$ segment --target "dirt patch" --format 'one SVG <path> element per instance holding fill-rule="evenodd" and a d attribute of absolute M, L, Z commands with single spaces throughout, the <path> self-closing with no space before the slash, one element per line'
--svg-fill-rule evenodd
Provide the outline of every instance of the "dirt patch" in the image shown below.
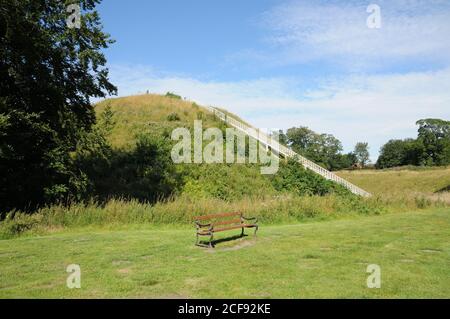
<path fill-rule="evenodd" d="M 121 268 L 123 269 L 118 269 L 117 272 L 121 274 L 127 274 L 131 273 L 131 269 L 129 268 Z"/>

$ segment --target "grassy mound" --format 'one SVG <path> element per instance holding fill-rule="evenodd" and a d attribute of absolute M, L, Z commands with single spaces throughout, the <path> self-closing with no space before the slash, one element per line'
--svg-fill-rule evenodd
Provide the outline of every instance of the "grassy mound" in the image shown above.
<path fill-rule="evenodd" d="M 153 132 L 160 134 L 169 134 L 175 127 L 183 127 L 192 128 L 194 120 L 202 120 L 204 128 L 211 127 L 223 127 L 223 123 L 212 115 L 209 111 L 193 102 L 187 101 L 172 97 L 152 94 L 141 95 L 108 99 L 96 104 L 95 108 L 98 115 L 105 111 L 109 107 L 114 114 L 115 124 L 108 138 L 111 144 L 115 148 L 133 148 L 135 145 L 136 136 L 142 133 Z"/>

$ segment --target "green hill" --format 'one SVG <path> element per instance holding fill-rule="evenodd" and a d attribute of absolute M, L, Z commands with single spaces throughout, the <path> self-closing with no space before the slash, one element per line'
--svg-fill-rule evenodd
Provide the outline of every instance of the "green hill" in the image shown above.
<path fill-rule="evenodd" d="M 96 111 L 99 116 L 108 108 L 112 111 L 115 124 L 107 138 L 115 150 L 130 151 L 134 149 L 140 136 L 145 135 L 158 138 L 163 138 L 165 143 L 172 146 L 175 142 L 170 139 L 172 130 L 179 127 L 186 127 L 192 131 L 194 120 L 202 120 L 203 128 L 216 127 L 226 129 L 224 123 L 203 107 L 198 105 L 194 102 L 186 101 L 168 96 L 148 94 L 144 95 L 104 100 L 96 105 Z M 182 193 L 190 196 L 201 197 L 212 197 L 231 200 L 248 196 L 260 196 L 262 192 L 271 196 L 275 191 L 273 185 L 267 177 L 261 175 L 258 165 L 242 164 L 238 165 L 216 164 L 212 165 L 202 164 L 184 164 L 175 166 L 176 172 L 182 176 L 178 186 L 178 194 Z M 169 152 L 165 151 L 164 156 L 167 161 L 171 161 Z"/>
<path fill-rule="evenodd" d="M 333 192 L 335 188 L 344 193 L 340 186 L 335 185 L 310 172 L 305 171 L 302 167 L 296 164 L 287 167 L 286 163 L 281 163 L 281 172 L 291 175 L 289 185 L 283 184 L 275 177 L 262 175 L 259 166 L 255 164 L 194 164 L 176 165 L 174 176 L 178 174 L 178 181 L 174 189 L 175 193 L 198 198 L 211 197 L 226 200 L 237 200 L 248 196 L 253 197 L 271 197 L 286 192 L 310 194 L 323 194 Z M 192 131 L 194 120 L 202 120 L 203 128 L 216 127 L 224 130 L 226 125 L 205 108 L 193 102 L 170 96 L 148 94 L 104 100 L 96 105 L 96 110 L 99 118 L 107 108 L 113 113 L 114 126 L 108 135 L 108 139 L 113 149 L 119 152 L 129 152 L 133 151 L 142 135 L 164 140 L 163 144 L 171 145 L 175 144 L 170 139 L 171 131 L 178 127 L 186 127 Z M 121 181 L 114 181 L 101 174 L 101 188 L 107 191 L 111 184 L 115 185 Z M 166 148 L 163 157 L 170 161 L 169 154 Z M 119 192 L 113 192 L 113 195 L 127 195 Z M 146 199 L 145 195 L 140 194 L 139 199 Z M 238 119 L 238 117 L 224 110 L 223 111 Z M 120 166 L 115 170 L 122 170 Z M 129 160 L 135 161 L 135 157 Z"/>
<path fill-rule="evenodd" d="M 192 127 L 194 120 L 201 119 L 204 127 L 223 127 L 223 123 L 215 119 L 213 115 L 204 108 L 198 105 L 194 102 L 182 100 L 174 97 L 151 94 L 108 99 L 98 103 L 95 106 L 97 114 L 101 114 L 108 106 L 113 111 L 116 124 L 113 129 L 109 138 L 113 146 L 117 148 L 129 148 L 134 146 L 136 134 L 152 131 L 161 133 L 165 132 L 169 132 L 174 128 L 184 126 L 189 128 Z"/>

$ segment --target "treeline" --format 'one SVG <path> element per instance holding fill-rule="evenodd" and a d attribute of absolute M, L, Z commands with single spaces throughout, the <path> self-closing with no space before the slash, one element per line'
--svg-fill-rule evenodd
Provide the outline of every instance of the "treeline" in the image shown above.
<path fill-rule="evenodd" d="M 375 168 L 380 169 L 407 165 L 420 166 L 437 166 L 450 165 L 450 121 L 439 119 L 422 119 L 415 122 L 418 126 L 418 138 L 392 139 L 382 146 L 379 156 L 375 164 Z M 368 143 L 362 142 L 358 142 L 352 152 L 347 153 L 343 153 L 342 143 L 337 138 L 330 134 L 325 134 L 317 133 L 306 127 L 293 127 L 285 131 L 281 130 L 275 133 L 279 136 L 279 141 L 301 155 L 329 170 L 338 170 L 352 168 L 365 168 L 369 162 L 369 148 Z"/>
<path fill-rule="evenodd" d="M 450 164 L 450 121 L 439 119 L 423 119 L 416 122 L 419 127 L 417 139 L 412 138 L 402 139 L 393 139 L 387 142 L 381 149 L 380 154 L 375 166 L 380 169 L 385 168 L 408 165 L 421 166 L 441 166 Z"/>
<path fill-rule="evenodd" d="M 358 142 L 355 146 L 354 151 L 347 153 L 342 153 L 343 149 L 342 142 L 331 134 L 323 134 L 317 133 L 306 127 L 292 127 L 285 132 L 281 130 L 276 133 L 278 135 L 280 143 L 286 145 L 299 154 L 329 170 L 339 170 L 354 167 L 364 167 L 369 161 L 369 148 L 368 143 L 362 142 Z"/>

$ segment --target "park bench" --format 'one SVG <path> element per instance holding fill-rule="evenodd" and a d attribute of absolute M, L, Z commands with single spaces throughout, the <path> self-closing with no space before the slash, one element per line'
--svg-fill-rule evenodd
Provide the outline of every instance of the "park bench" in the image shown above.
<path fill-rule="evenodd" d="M 213 248 L 213 242 L 214 234 L 220 232 L 236 229 L 241 229 L 241 237 L 245 235 L 244 230 L 246 228 L 253 228 L 255 229 L 254 233 L 255 237 L 258 229 L 257 218 L 249 218 L 245 217 L 242 213 L 238 212 L 231 213 L 224 213 L 207 215 L 195 217 L 196 233 L 196 245 L 200 246 Z M 210 236 L 209 245 L 201 244 L 199 240 L 201 236 Z"/>

